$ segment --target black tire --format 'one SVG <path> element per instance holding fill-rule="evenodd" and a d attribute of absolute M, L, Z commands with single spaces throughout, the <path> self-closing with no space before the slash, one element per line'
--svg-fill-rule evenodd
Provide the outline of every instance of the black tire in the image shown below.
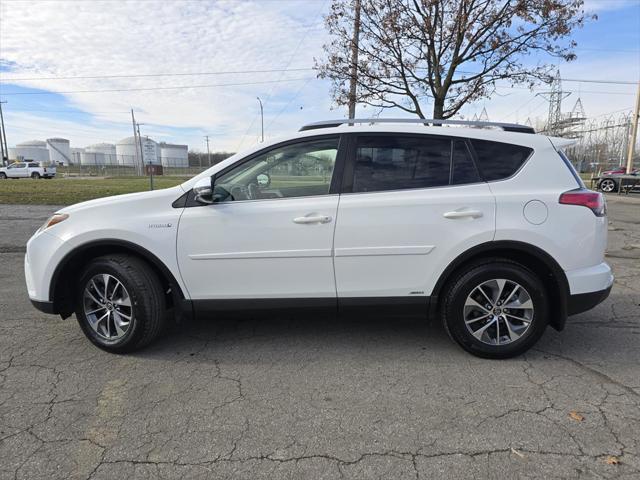
<path fill-rule="evenodd" d="M 31 178 L 36 180 L 40 179 L 40 174 L 38 172 L 34 172 L 31 174 Z"/>
<path fill-rule="evenodd" d="M 0 179 L 4 180 L 5 179 L 7 178 L 6 174 L 4 172 L 0 172 Z"/>
<path fill-rule="evenodd" d="M 613 193 L 618 191 L 619 187 L 618 183 L 615 179 L 611 178 L 606 178 L 602 180 L 601 180 L 598 186 L 598 188 L 602 191 L 606 193 Z"/>
<path fill-rule="evenodd" d="M 157 338 L 164 328 L 167 314 L 165 298 L 163 288 L 156 274 L 147 263 L 136 257 L 124 254 L 113 254 L 96 258 L 89 264 L 80 277 L 77 285 L 76 308 L 76 317 L 80 326 L 87 337 L 93 344 L 104 350 L 115 353 L 124 353 L 137 350 L 147 345 Z M 91 327 L 86 315 L 84 305 L 84 292 L 93 277 L 101 274 L 107 274 L 120 281 L 128 293 L 131 301 L 133 314 L 126 332 L 122 337 L 115 340 L 110 340 L 100 335 Z"/>
<path fill-rule="evenodd" d="M 472 264 L 460 271 L 448 285 L 444 295 L 441 311 L 443 323 L 450 338 L 456 342 L 469 353 L 482 358 L 499 359 L 514 357 L 524 353 L 536 343 L 542 335 L 548 323 L 548 295 L 542 282 L 535 273 L 522 265 L 504 258 L 491 258 Z M 515 282 L 526 290 L 533 304 L 534 311 L 531 323 L 521 336 L 510 343 L 504 343 L 500 345 L 486 343 L 478 339 L 470 332 L 465 323 L 465 303 L 468 297 L 477 286 L 494 279 L 505 279 L 511 282 Z M 504 320 L 501 324 L 504 332 L 506 328 Z"/>

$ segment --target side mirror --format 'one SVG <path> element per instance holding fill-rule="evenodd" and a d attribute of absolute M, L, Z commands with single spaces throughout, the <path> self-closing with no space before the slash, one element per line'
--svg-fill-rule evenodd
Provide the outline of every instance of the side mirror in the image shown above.
<path fill-rule="evenodd" d="M 196 201 L 202 204 L 214 204 L 213 193 L 213 187 L 215 179 L 215 175 L 211 177 L 203 178 L 198 181 L 193 188 L 194 195 Z"/>
<path fill-rule="evenodd" d="M 264 188 L 268 187 L 271 183 L 271 178 L 269 174 L 265 173 L 262 173 L 256 176 L 257 183 L 260 188 Z"/>

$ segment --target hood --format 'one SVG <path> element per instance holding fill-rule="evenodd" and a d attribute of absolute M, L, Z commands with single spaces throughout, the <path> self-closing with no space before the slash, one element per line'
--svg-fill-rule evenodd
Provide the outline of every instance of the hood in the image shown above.
<path fill-rule="evenodd" d="M 95 199 L 71 205 L 58 210 L 57 213 L 69 213 L 87 210 L 104 206 L 113 206 L 119 204 L 157 198 L 158 200 L 163 199 L 176 199 L 185 192 L 179 185 L 171 188 L 157 190 L 118 195 L 100 198 Z"/>

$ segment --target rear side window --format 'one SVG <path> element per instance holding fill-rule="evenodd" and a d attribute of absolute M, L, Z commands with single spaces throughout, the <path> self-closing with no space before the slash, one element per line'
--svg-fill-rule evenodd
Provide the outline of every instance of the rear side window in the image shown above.
<path fill-rule="evenodd" d="M 404 136 L 359 136 L 357 141 L 353 183 L 353 192 L 367 192 L 425 188 L 480 181 L 473 162 L 464 142 L 443 138 Z"/>
<path fill-rule="evenodd" d="M 524 163 L 533 151 L 531 148 L 522 146 L 490 141 L 472 139 L 471 142 L 475 151 L 477 156 L 478 166 L 485 181 L 492 181 L 504 179 L 513 175 Z"/>
<path fill-rule="evenodd" d="M 581 178 L 576 171 L 571 162 L 566 155 L 562 150 L 558 150 L 557 152 L 567 167 L 570 171 L 572 175 L 577 182 L 579 187 L 584 189 L 586 187 L 584 183 Z"/>
<path fill-rule="evenodd" d="M 37 168 L 39 165 L 36 163 L 30 163 L 29 166 L 29 168 Z"/>
<path fill-rule="evenodd" d="M 465 141 L 461 140 L 454 140 L 453 145 L 451 169 L 451 184 L 456 185 L 469 183 L 473 183 L 481 181 L 475 165 Z"/>

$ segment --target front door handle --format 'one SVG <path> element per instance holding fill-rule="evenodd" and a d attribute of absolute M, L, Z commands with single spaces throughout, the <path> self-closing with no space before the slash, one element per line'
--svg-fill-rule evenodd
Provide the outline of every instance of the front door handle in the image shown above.
<path fill-rule="evenodd" d="M 299 224 L 324 224 L 328 223 L 332 221 L 332 216 L 310 214 L 310 215 L 299 217 L 294 218 L 292 222 Z"/>
<path fill-rule="evenodd" d="M 443 214 L 444 217 L 450 219 L 473 218 L 478 218 L 483 216 L 483 212 L 476 210 L 459 210 L 455 211 L 447 212 Z"/>

